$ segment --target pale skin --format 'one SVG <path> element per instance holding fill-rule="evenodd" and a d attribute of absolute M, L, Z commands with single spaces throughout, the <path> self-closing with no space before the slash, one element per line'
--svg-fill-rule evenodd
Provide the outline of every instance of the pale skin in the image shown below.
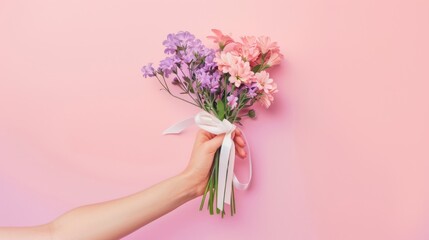
<path fill-rule="evenodd" d="M 0 227 L 0 240 L 79 240 L 117 240 L 129 234 L 173 210 L 190 200 L 202 195 L 207 182 L 215 151 L 221 146 L 224 135 L 215 135 L 200 129 L 196 136 L 189 163 L 185 169 L 177 175 L 163 181 L 151 187 L 131 195 L 109 201 L 78 207 L 67 212 L 48 223 L 41 225 L 29 227 Z M 244 150 L 245 144 L 241 132 L 237 130 L 233 134 L 237 155 L 243 158 L 247 155 Z"/>

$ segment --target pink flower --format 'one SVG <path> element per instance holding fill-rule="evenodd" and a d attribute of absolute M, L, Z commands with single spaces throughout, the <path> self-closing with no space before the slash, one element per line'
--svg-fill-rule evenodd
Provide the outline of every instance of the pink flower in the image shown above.
<path fill-rule="evenodd" d="M 266 93 L 270 93 L 278 91 L 277 90 L 277 86 L 275 82 L 269 77 L 269 73 L 265 71 L 262 71 L 254 74 L 254 79 L 259 90 L 263 91 Z"/>
<path fill-rule="evenodd" d="M 227 103 L 231 108 L 231 110 L 235 108 L 237 105 L 238 97 L 235 96 L 235 95 L 231 95 L 227 97 L 228 103 Z"/>
<path fill-rule="evenodd" d="M 265 54 L 270 51 L 272 52 L 276 52 L 278 53 L 280 51 L 278 46 L 276 42 L 272 42 L 270 38 L 266 36 L 260 36 L 259 38 L 258 36 L 257 44 L 262 54 Z"/>
<path fill-rule="evenodd" d="M 261 72 L 256 73 L 254 77 L 254 81 L 256 82 L 256 85 L 260 91 L 260 96 L 258 100 L 259 104 L 260 103 L 267 108 L 269 107 L 274 100 L 273 94 L 277 92 L 278 92 L 277 85 L 269 76 L 269 73 L 265 71 L 261 71 Z"/>
<path fill-rule="evenodd" d="M 241 43 L 237 42 L 231 42 L 230 44 L 226 45 L 224 49 L 221 51 L 225 52 L 229 52 L 234 55 L 238 56 L 240 55 Z"/>
<path fill-rule="evenodd" d="M 249 61 L 252 66 L 256 65 L 256 61 L 261 53 L 259 47 L 258 49 L 257 41 L 256 37 L 252 36 L 244 36 L 246 37 L 241 37 L 241 39 L 243 43 L 240 50 L 240 54 L 245 61 Z"/>
<path fill-rule="evenodd" d="M 274 52 L 270 54 L 269 53 L 268 59 L 265 64 L 269 67 L 271 67 L 275 65 L 280 64 L 281 60 L 283 59 L 283 55 L 280 53 Z"/>
<path fill-rule="evenodd" d="M 237 56 L 241 57 L 242 60 L 246 62 L 246 61 L 250 62 L 250 65 L 253 66 L 257 65 L 256 61 L 257 61 L 260 55 L 260 51 L 257 45 L 256 38 L 257 37 L 253 37 L 248 36 L 240 38 L 243 42 L 244 43 L 237 42 L 233 42 L 227 45 L 222 51 L 225 52 L 229 52 L 234 55 Z"/>
<path fill-rule="evenodd" d="M 233 53 L 227 52 L 217 52 L 215 57 L 214 62 L 216 62 L 218 66 L 218 69 L 224 73 L 230 72 L 231 66 L 237 65 L 240 60 L 241 62 L 241 58 L 232 54 Z"/>
<path fill-rule="evenodd" d="M 269 93 L 263 93 L 258 100 L 258 102 L 262 105 L 267 108 L 269 108 L 271 104 L 274 100 L 274 97 Z"/>
<path fill-rule="evenodd" d="M 242 83 L 247 84 L 245 83 L 251 82 L 250 81 L 254 74 L 251 70 L 249 63 L 250 62 L 245 62 L 240 59 L 236 64 L 231 65 L 229 71 L 228 71 L 230 75 L 229 81 L 237 87 L 239 87 Z"/>
<path fill-rule="evenodd" d="M 253 72 L 252 72 L 250 67 L 249 62 L 245 62 L 238 56 L 234 55 L 230 52 L 222 52 L 216 54 L 214 61 L 218 64 L 218 69 L 224 73 L 229 73 L 230 75 L 229 81 L 237 87 L 239 87 L 242 83 L 246 83 L 250 81 L 253 76 Z"/>
<path fill-rule="evenodd" d="M 206 38 L 213 39 L 214 43 L 218 43 L 220 48 L 221 49 L 222 49 L 227 45 L 230 43 L 234 42 L 234 40 L 228 35 L 223 34 L 220 30 L 216 29 L 212 29 L 212 32 L 216 35 L 214 36 L 209 36 Z"/>
<path fill-rule="evenodd" d="M 257 46 L 257 38 L 254 36 L 244 36 L 242 37 L 241 38 L 241 39 L 243 43 L 243 45 L 253 46 Z"/>

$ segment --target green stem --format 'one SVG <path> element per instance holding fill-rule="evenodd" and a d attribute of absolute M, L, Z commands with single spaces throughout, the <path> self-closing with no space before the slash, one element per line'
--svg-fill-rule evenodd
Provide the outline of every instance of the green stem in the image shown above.
<path fill-rule="evenodd" d="M 214 190 L 215 192 L 214 185 L 214 181 L 210 181 L 210 192 L 209 203 L 209 207 L 208 205 L 209 209 L 210 215 L 213 215 L 214 213 Z"/>
<path fill-rule="evenodd" d="M 235 193 L 234 188 L 235 187 L 231 186 L 232 187 L 231 206 L 231 213 L 232 217 L 234 213 L 235 215 L 236 211 L 235 197 Z"/>
<path fill-rule="evenodd" d="M 207 196 L 207 193 L 209 193 L 208 205 L 207 206 L 210 211 L 211 214 L 213 214 L 214 204 L 214 197 L 217 193 L 217 173 L 220 150 L 220 147 L 216 152 L 214 158 L 213 164 L 211 168 L 211 173 L 208 180 L 202 200 L 200 205 L 200 209 L 201 211 L 204 206 L 205 200 Z"/>
<path fill-rule="evenodd" d="M 165 77 L 164 79 L 165 85 L 166 83 L 165 87 L 164 85 L 158 77 L 157 75 L 156 77 L 160 83 L 169 94 L 174 97 L 178 99 L 193 105 L 197 107 L 199 107 L 198 105 L 187 100 L 179 97 L 175 95 L 170 91 L 166 82 L 165 81 Z"/>
<path fill-rule="evenodd" d="M 165 86 L 164 85 L 159 78 L 158 75 L 155 75 L 155 76 L 164 89 L 167 90 L 168 88 L 169 87 Z"/>
<path fill-rule="evenodd" d="M 207 193 L 209 189 L 209 186 L 210 178 L 206 186 L 202 199 L 200 206 L 200 211 L 201 211 L 204 205 L 205 200 L 206 196 Z"/>
<path fill-rule="evenodd" d="M 184 87 L 181 87 L 181 89 L 185 91 L 190 97 L 192 100 L 198 104 L 201 109 L 201 107 L 202 106 L 201 102 L 197 101 L 192 95 L 184 84 L 183 82 L 184 82 L 176 72 L 175 74 L 179 80 L 179 84 Z M 179 69 L 181 70 L 180 67 Z M 182 72 L 184 75 L 183 71 Z M 189 82 L 188 84 L 190 84 Z"/>

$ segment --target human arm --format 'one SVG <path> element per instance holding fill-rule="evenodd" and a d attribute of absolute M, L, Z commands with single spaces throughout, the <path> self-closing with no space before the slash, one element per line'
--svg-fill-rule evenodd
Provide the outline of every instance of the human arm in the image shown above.
<path fill-rule="evenodd" d="M 9 228 L 0 228 L 0 239 L 17 240 L 31 239 L 34 240 L 45 239 L 60 240 L 100 240 L 119 239 L 131 233 L 154 220 L 173 210 L 188 201 L 203 194 L 204 189 L 207 182 L 214 155 L 217 149 L 221 145 L 224 135 L 220 135 L 216 136 L 201 129 L 197 135 L 194 144 L 190 160 L 188 165 L 184 171 L 147 189 L 125 197 L 105 202 L 78 207 L 62 215 L 48 224 L 33 227 Z M 244 158 L 245 155 L 244 148 L 244 142 L 239 131 L 236 131 L 234 139 L 236 143 L 236 148 L 237 154 Z"/>

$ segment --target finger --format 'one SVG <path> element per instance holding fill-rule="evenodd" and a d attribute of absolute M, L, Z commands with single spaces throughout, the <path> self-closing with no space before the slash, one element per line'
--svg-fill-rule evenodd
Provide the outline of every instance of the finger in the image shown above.
<path fill-rule="evenodd" d="M 244 158 L 245 158 L 247 154 L 246 153 L 244 149 L 243 148 L 236 145 L 235 149 L 237 154 L 238 154 L 239 157 Z"/>
<path fill-rule="evenodd" d="M 244 139 L 240 136 L 236 136 L 234 139 L 235 143 L 241 147 L 244 147 L 246 145 Z"/>
<path fill-rule="evenodd" d="M 207 145 L 209 153 L 214 153 L 222 144 L 223 140 L 225 136 L 225 134 L 220 134 L 209 140 L 205 143 Z"/>
<path fill-rule="evenodd" d="M 234 132 L 237 134 L 235 135 L 242 136 L 242 134 L 240 130 L 238 129 L 237 128 Z"/>
<path fill-rule="evenodd" d="M 200 144 L 211 139 L 215 137 L 215 135 L 209 132 L 202 129 L 199 129 L 197 133 L 196 140 L 196 142 L 200 143 Z"/>

